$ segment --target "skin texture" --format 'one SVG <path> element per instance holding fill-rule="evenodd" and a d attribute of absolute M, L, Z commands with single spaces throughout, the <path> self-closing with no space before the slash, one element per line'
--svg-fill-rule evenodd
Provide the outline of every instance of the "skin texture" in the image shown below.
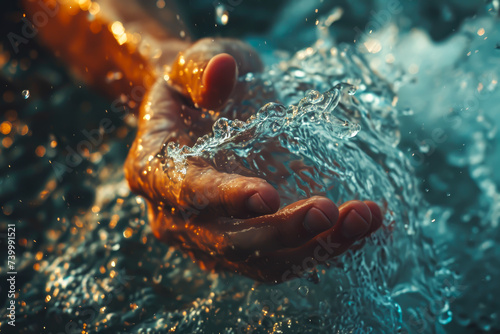
<path fill-rule="evenodd" d="M 111 31 L 106 17 L 98 15 L 91 23 L 85 10 L 71 9 L 72 20 L 67 19 L 70 9 L 61 6 L 56 15 L 47 25 L 39 29 L 42 40 L 85 79 L 111 96 L 129 91 L 134 85 L 144 87 L 146 94 L 138 112 L 138 130 L 125 164 L 125 175 L 132 190 L 147 199 L 151 227 L 156 237 L 186 251 L 205 269 L 230 270 L 264 282 L 282 282 L 298 276 L 303 272 L 344 252 L 354 243 L 372 233 L 382 225 L 382 213 L 375 202 L 349 201 L 337 207 L 330 199 L 318 196 L 296 202 L 281 209 L 279 193 L 265 180 L 217 171 L 202 161 L 189 159 L 185 176 L 181 181 L 170 177 L 174 171 L 165 167 L 156 157 L 166 142 L 173 141 L 181 145 L 192 145 L 197 138 L 209 132 L 213 121 L 199 112 L 201 107 L 216 111 L 235 92 L 238 75 L 261 71 L 263 67 L 256 51 L 241 41 L 228 39 L 203 39 L 193 44 L 173 38 L 168 34 L 158 33 L 156 26 L 147 20 L 148 16 L 136 9 L 127 11 L 123 20 L 126 30 L 128 21 L 141 28 L 142 42 L 157 48 L 146 54 L 139 52 L 141 45 L 130 46 L 126 43 L 121 45 Z M 110 69 L 123 71 L 124 79 L 112 85 L 105 85 L 105 73 Z M 37 1 L 24 0 L 28 15 L 41 10 Z M 72 39 L 60 38 L 54 31 L 72 31 Z M 104 28 L 95 33 L 89 26 L 97 21 Z M 103 1 L 103 8 L 106 3 L 117 7 L 120 3 Z M 102 47 L 89 49 L 96 44 Z"/>

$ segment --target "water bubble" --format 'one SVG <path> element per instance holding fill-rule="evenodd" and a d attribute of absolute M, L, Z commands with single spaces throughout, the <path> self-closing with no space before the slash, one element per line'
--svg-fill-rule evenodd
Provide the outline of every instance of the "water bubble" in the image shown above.
<path fill-rule="evenodd" d="M 286 113 L 286 109 L 283 105 L 277 104 L 279 103 L 270 102 L 265 105 L 258 111 L 257 115 L 260 119 L 264 119 L 270 117 L 281 117 L 285 115 Z"/>
<path fill-rule="evenodd" d="M 276 116 L 280 117 L 284 117 L 285 116 L 287 112 L 287 108 L 284 106 L 280 104 L 277 104 L 275 107 L 275 112 Z"/>
<path fill-rule="evenodd" d="M 272 123 L 271 128 L 272 132 L 276 133 L 280 130 L 281 126 L 279 122 L 276 121 Z"/>
<path fill-rule="evenodd" d="M 237 119 L 232 122 L 232 128 L 235 130 L 240 130 L 244 128 L 245 124 L 246 123 L 240 120 Z"/>
<path fill-rule="evenodd" d="M 355 86 L 350 86 L 348 89 L 348 94 L 352 96 L 353 95 L 356 93 L 357 89 Z"/>
<path fill-rule="evenodd" d="M 30 91 L 28 90 L 23 90 L 22 93 L 22 95 L 24 99 L 28 99 L 30 96 Z"/>
<path fill-rule="evenodd" d="M 306 93 L 306 97 L 307 101 L 313 104 L 316 104 L 322 102 L 324 99 L 324 95 L 319 92 L 315 90 L 311 90 Z"/>
<path fill-rule="evenodd" d="M 305 297 L 307 296 L 309 292 L 309 288 L 306 286 L 300 286 L 297 290 L 301 296 Z"/>
<path fill-rule="evenodd" d="M 195 146 L 200 146 L 200 147 L 204 145 L 209 139 L 209 135 L 205 135 L 203 136 L 198 138 L 196 143 Z"/>
<path fill-rule="evenodd" d="M 169 142 L 167 145 L 167 151 L 169 154 L 177 150 L 179 146 L 177 143 L 173 142 Z"/>
<path fill-rule="evenodd" d="M 214 137 L 217 138 L 223 138 L 227 137 L 230 133 L 230 123 L 231 121 L 225 118 L 220 118 L 214 123 L 213 128 Z"/>
<path fill-rule="evenodd" d="M 186 155 L 192 152 L 192 149 L 191 148 L 187 146 L 183 146 L 181 150 L 181 154 L 182 154 Z"/>
<path fill-rule="evenodd" d="M 441 324 L 445 325 L 450 323 L 451 322 L 453 317 L 452 316 L 452 312 L 450 311 L 446 311 L 439 316 L 438 320 Z"/>

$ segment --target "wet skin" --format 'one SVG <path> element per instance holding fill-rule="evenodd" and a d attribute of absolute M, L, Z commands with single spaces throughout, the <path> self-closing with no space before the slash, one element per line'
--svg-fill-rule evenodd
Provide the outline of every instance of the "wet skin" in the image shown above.
<path fill-rule="evenodd" d="M 131 87 L 140 86 L 146 88 L 147 92 L 139 111 L 138 131 L 125 164 L 125 174 L 132 190 L 147 199 L 150 221 L 154 234 L 161 240 L 177 246 L 189 253 L 203 268 L 230 270 L 264 282 L 282 282 L 296 277 L 314 265 L 324 263 L 346 251 L 355 242 L 371 234 L 382 225 L 382 214 L 376 203 L 369 201 L 349 201 L 337 207 L 332 201 L 324 197 L 314 197 L 297 202 L 280 209 L 279 193 L 265 180 L 217 171 L 203 161 L 190 159 L 183 181 L 172 182 L 157 156 L 165 142 L 173 141 L 183 145 L 192 145 L 197 138 L 209 132 L 213 121 L 202 117 L 199 107 L 217 110 L 234 92 L 238 75 L 263 70 L 257 52 L 241 41 L 225 39 L 204 39 L 193 44 L 183 41 L 169 39 L 168 34 L 159 34 L 154 26 L 155 37 L 151 39 L 163 52 L 161 57 L 148 58 L 133 52 L 124 45 L 118 45 L 107 28 L 90 34 L 89 25 L 101 22 L 104 27 L 109 23 L 98 17 L 89 24 L 85 10 L 76 13 L 71 9 L 71 21 L 65 18 L 66 12 L 63 6 L 45 27 L 39 27 L 42 40 L 74 68 L 86 69 L 81 76 L 113 97 L 119 92 L 129 92 Z M 111 85 L 105 83 L 105 73 L 111 70 L 121 70 L 126 79 Z M 38 1 L 24 0 L 28 15 L 41 10 Z M 128 5 L 129 14 L 141 17 L 139 10 Z M 101 48 L 90 48 L 86 41 L 92 41 Z M 143 34 L 143 41 L 152 23 L 148 22 Z M 133 20 L 134 24 L 148 19 L 143 14 L 141 19 Z M 64 38 L 65 32 L 74 38 Z M 171 65 L 166 73 L 165 65 Z"/>

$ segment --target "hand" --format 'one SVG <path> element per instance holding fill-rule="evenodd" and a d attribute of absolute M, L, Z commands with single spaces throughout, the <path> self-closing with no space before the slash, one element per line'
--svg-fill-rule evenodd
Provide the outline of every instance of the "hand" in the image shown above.
<path fill-rule="evenodd" d="M 295 277 L 315 264 L 323 263 L 347 250 L 353 243 L 375 231 L 382 223 L 382 213 L 374 202 L 349 201 L 338 207 L 330 200 L 323 197 L 314 197 L 296 202 L 278 211 L 280 204 L 279 193 L 263 179 L 219 172 L 201 160 L 189 159 L 184 179 L 178 182 L 171 180 L 157 156 L 164 142 L 175 141 L 181 146 L 190 145 L 200 136 L 209 132 L 212 121 L 204 118 L 195 105 L 212 109 L 218 109 L 234 90 L 238 73 L 261 70 L 262 66 L 255 51 L 240 41 L 223 39 L 218 40 L 203 40 L 193 45 L 176 59 L 169 74 L 170 84 L 162 78 L 157 81 L 145 98 L 140 111 L 138 132 L 125 164 L 126 176 L 132 190 L 145 196 L 149 203 L 149 211 L 153 232 L 161 240 L 178 245 L 199 261 L 204 268 L 231 270 L 261 281 L 281 282 Z"/>

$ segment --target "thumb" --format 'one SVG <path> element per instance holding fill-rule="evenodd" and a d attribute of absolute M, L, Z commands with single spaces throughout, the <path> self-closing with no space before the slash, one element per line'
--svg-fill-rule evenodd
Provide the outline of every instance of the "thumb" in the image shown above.
<path fill-rule="evenodd" d="M 240 41 L 225 39 L 214 40 L 208 39 L 204 39 L 196 43 L 185 52 L 178 55 L 172 67 L 169 77 L 169 82 L 182 93 L 190 98 L 197 107 L 202 107 L 208 109 L 217 109 L 226 101 L 233 91 L 237 81 L 238 74 L 243 74 L 247 72 L 261 70 L 262 65 L 256 53 L 251 47 Z"/>

